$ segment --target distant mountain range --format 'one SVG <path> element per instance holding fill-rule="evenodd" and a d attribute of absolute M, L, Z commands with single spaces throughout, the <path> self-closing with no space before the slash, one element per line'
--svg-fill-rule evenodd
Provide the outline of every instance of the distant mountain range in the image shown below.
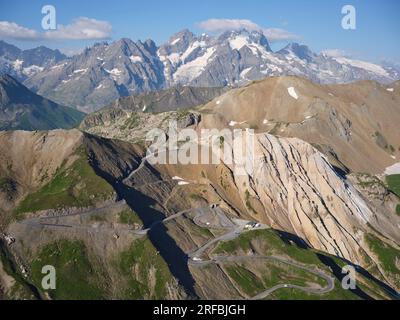
<path fill-rule="evenodd" d="M 53 50 L 43 46 L 26 50 L 22 50 L 13 45 L 12 45 L 0 40 L 0 74 L 8 74 L 22 81 L 31 76 L 63 60 L 68 58 L 58 50 Z"/>
<path fill-rule="evenodd" d="M 123 39 L 110 43 L 99 43 L 70 58 L 65 57 L 57 50 L 52 50 L 42 47 L 30 50 L 22 51 L 4 42 L 0 42 L 0 72 L 14 75 L 28 87 L 42 95 L 64 105 L 71 105 L 87 112 L 96 110 L 120 97 L 150 91 L 169 88 L 178 85 L 186 85 L 206 87 L 238 86 L 270 76 L 293 75 L 304 77 L 319 83 L 344 83 L 360 80 L 374 80 L 384 83 L 390 83 L 400 78 L 399 67 L 387 65 L 383 66 L 367 62 L 341 57 L 335 57 L 322 53 L 315 53 L 306 46 L 295 43 L 291 43 L 281 50 L 273 52 L 266 37 L 261 32 L 245 30 L 226 32 L 216 38 L 205 34 L 197 36 L 186 29 L 172 36 L 167 43 L 157 46 L 153 40 L 135 42 L 129 39 Z"/>
<path fill-rule="evenodd" d="M 59 105 L 32 92 L 9 75 L 0 76 L 0 130 L 47 130 L 59 128 L 72 128 L 78 125 L 85 114 L 75 109 Z"/>

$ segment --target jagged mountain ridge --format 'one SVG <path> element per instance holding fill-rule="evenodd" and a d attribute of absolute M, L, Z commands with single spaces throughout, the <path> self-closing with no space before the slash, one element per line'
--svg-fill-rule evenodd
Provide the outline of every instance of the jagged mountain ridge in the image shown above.
<path fill-rule="evenodd" d="M 168 89 L 148 92 L 138 95 L 134 95 L 127 97 L 120 98 L 110 105 L 111 108 L 121 108 L 126 110 L 158 113 L 191 108 L 205 104 L 229 90 L 229 87 L 201 87 L 181 86 L 177 86 Z"/>
<path fill-rule="evenodd" d="M 158 46 L 151 40 L 135 42 L 129 39 L 122 39 L 109 44 L 100 43 L 88 48 L 84 52 L 45 69 L 27 79 L 25 83 L 28 87 L 49 98 L 61 103 L 75 106 L 86 111 L 94 111 L 120 97 L 147 91 L 163 89 L 178 85 L 189 85 L 207 87 L 239 86 L 264 77 L 279 75 L 295 75 L 305 77 L 315 82 L 326 83 L 341 83 L 369 79 L 387 83 L 399 79 L 399 72 L 395 67 L 383 66 L 342 57 L 335 57 L 312 52 L 308 47 L 294 43 L 277 52 L 272 51 L 266 37 L 260 32 L 243 30 L 224 33 L 216 38 L 204 34 L 198 37 L 186 29 L 172 36 L 167 43 Z"/>
<path fill-rule="evenodd" d="M 31 49 L 22 50 L 4 41 L 0 40 L 0 74 L 9 74 L 20 81 L 22 81 L 35 74 L 63 60 L 68 58 L 58 50 L 53 50 L 43 46 Z"/>

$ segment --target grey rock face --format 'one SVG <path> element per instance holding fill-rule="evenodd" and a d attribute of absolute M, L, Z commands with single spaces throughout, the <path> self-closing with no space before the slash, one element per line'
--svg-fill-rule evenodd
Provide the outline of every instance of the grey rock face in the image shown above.
<path fill-rule="evenodd" d="M 85 111 L 92 111 L 122 96 L 126 96 L 141 92 L 155 90 L 162 88 L 164 83 L 163 75 L 160 71 L 162 67 L 160 62 L 155 55 L 155 44 L 151 41 L 133 43 L 130 39 L 122 39 L 109 45 L 105 43 L 97 44 L 85 50 L 82 54 L 75 56 L 70 60 L 57 65 L 28 79 L 25 84 L 39 93 L 57 102 L 62 102 L 76 107 Z"/>
<path fill-rule="evenodd" d="M 53 50 L 43 46 L 32 49 L 25 50 L 21 50 L 17 47 L 0 40 L 0 75 L 8 74 L 14 77 L 20 81 L 22 81 L 35 74 L 42 71 L 46 68 L 51 66 L 68 58 L 58 50 Z"/>
<path fill-rule="evenodd" d="M 383 66 L 342 57 L 334 57 L 313 52 L 307 46 L 294 43 L 288 45 L 280 51 L 273 52 L 266 38 L 261 32 L 244 30 L 226 32 L 216 38 L 205 34 L 197 36 L 188 30 L 184 30 L 172 36 L 168 42 L 158 47 L 152 40 L 134 42 L 129 39 L 122 39 L 109 44 L 100 43 L 88 48 L 84 52 L 69 59 L 59 60 L 63 57 L 42 47 L 24 53 L 26 57 L 23 63 L 38 63 L 36 56 L 40 56 L 47 64 L 41 63 L 43 69 L 34 70 L 24 82 L 28 87 L 42 95 L 62 104 L 72 105 L 87 112 L 97 110 L 120 97 L 182 85 L 205 87 L 239 86 L 270 76 L 293 75 L 304 77 L 318 83 L 344 83 L 359 80 L 376 80 L 387 84 L 400 78 L 400 68 L 389 64 Z M 0 59 L 14 62 L 14 64 L 0 63 L 0 72 L 12 72 L 19 49 L 3 42 L 0 46 Z"/>
<path fill-rule="evenodd" d="M 162 90 L 125 97 L 116 100 L 111 106 L 115 108 L 120 108 L 125 110 L 157 113 L 190 108 L 204 104 L 219 96 L 229 89 L 227 88 L 219 87 L 202 87 L 179 86 L 168 89 Z"/>

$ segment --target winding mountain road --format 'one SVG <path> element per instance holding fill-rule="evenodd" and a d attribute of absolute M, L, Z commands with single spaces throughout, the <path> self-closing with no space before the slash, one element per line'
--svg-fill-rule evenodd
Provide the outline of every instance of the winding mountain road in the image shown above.
<path fill-rule="evenodd" d="M 317 294 L 322 294 L 330 292 L 334 289 L 334 278 L 320 271 L 308 267 L 292 261 L 272 256 L 255 255 L 237 256 L 215 256 L 208 260 L 202 260 L 201 257 L 207 249 L 221 241 L 228 241 L 234 239 L 244 232 L 246 233 L 244 220 L 241 224 L 235 224 L 231 227 L 227 226 L 224 229 L 228 230 L 228 232 L 211 240 L 193 252 L 189 254 L 189 263 L 193 266 L 198 267 L 210 264 L 220 264 L 232 262 L 240 262 L 252 260 L 266 260 L 278 262 L 298 268 L 306 271 L 324 279 L 328 284 L 324 287 L 320 288 L 306 287 L 290 284 L 279 284 L 260 293 L 249 299 L 254 300 L 260 300 L 265 298 L 277 290 L 291 288 L 301 290 L 308 293 Z M 263 224 L 252 230 L 260 230 L 269 228 Z M 194 217 L 194 221 L 198 220 L 199 216 Z M 207 226 L 211 229 L 213 227 Z"/>

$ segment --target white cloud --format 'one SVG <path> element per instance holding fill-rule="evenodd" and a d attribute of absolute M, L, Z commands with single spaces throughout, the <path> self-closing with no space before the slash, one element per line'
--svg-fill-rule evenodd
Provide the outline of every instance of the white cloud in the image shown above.
<path fill-rule="evenodd" d="M 220 32 L 235 30 L 239 30 L 244 28 L 250 30 L 260 30 L 263 29 L 253 22 L 249 20 L 243 19 L 211 19 L 198 23 L 198 27 L 206 31 L 219 33 Z"/>
<path fill-rule="evenodd" d="M 0 21 L 0 37 L 5 38 L 19 40 L 29 40 L 33 41 L 42 40 L 102 40 L 110 38 L 112 31 L 112 27 L 110 23 L 106 21 L 102 21 L 85 17 L 81 17 L 74 20 L 71 24 L 65 25 L 58 25 L 56 30 L 41 32 L 21 26 L 13 22 L 4 21 Z"/>
<path fill-rule="evenodd" d="M 334 57 L 349 57 L 349 56 L 344 50 L 338 49 L 327 49 L 322 51 L 321 52 L 321 53 L 327 56 Z"/>
<path fill-rule="evenodd" d="M 81 17 L 76 19 L 70 24 L 65 26 L 61 25 L 58 26 L 57 30 L 45 32 L 45 38 L 49 39 L 66 40 L 90 40 L 94 39 L 98 40 L 103 39 L 109 39 L 112 31 L 112 27 L 110 23 L 106 21 L 102 21 L 85 17 Z"/>
<path fill-rule="evenodd" d="M 264 34 L 270 42 L 282 41 L 293 40 L 299 39 L 300 37 L 286 30 L 278 28 L 266 28 L 268 29 L 263 29 Z"/>
<path fill-rule="evenodd" d="M 4 21 L 0 21 L 0 37 L 2 38 L 6 38 L 20 40 L 28 40 L 37 38 L 39 35 L 38 31 L 33 30 L 20 26 L 17 24 L 13 22 Z"/>
<path fill-rule="evenodd" d="M 255 23 L 250 20 L 244 19 L 208 19 L 210 20 L 203 21 L 197 24 L 199 28 L 209 32 L 222 33 L 220 32 L 228 31 L 244 29 L 258 31 L 263 32 L 270 42 L 283 41 L 297 39 L 300 37 L 286 30 L 277 28 L 264 28 Z"/>

